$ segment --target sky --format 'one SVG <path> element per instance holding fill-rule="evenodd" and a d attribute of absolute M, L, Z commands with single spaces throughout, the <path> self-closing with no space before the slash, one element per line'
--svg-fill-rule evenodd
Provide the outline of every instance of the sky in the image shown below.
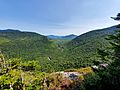
<path fill-rule="evenodd" d="M 63 35 L 74 34 L 79 35 L 86 32 L 93 30 L 98 29 L 109 27 L 120 23 L 109 18 L 112 16 L 116 16 L 120 11 L 120 0 L 0 0 L 0 28 L 1 30 L 6 29 L 15 29 L 19 30 L 24 31 L 36 32 L 45 35 Z"/>

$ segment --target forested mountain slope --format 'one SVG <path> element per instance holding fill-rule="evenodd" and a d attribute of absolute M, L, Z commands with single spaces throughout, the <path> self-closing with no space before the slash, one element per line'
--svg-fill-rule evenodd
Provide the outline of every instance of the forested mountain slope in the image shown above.
<path fill-rule="evenodd" d="M 49 48 L 48 46 L 50 43 L 47 38 L 48 37 L 46 37 L 42 35 L 36 34 L 38 33 L 27 32 L 23 32 L 16 30 L 1 30 L 0 33 L 0 37 L 2 41 L 0 45 L 0 47 L 1 51 L 6 53 L 10 56 L 8 57 L 23 57 L 27 55 L 28 57 L 29 55 L 29 54 L 36 51 L 36 55 L 37 53 L 37 51 L 42 52 L 44 52 L 45 47 L 46 49 Z M 32 55 L 30 55 L 31 59 L 34 59 L 34 55 L 32 58 Z"/>
<path fill-rule="evenodd" d="M 62 70 L 70 68 L 79 68 L 85 66 L 91 65 L 94 63 L 92 62 L 98 59 L 97 57 L 96 59 L 96 49 L 99 48 L 103 48 L 108 46 L 110 44 L 104 38 L 108 36 L 106 35 L 113 34 L 115 30 L 117 30 L 118 29 L 114 26 L 112 27 L 111 27 L 103 29 L 91 31 L 81 35 L 70 41 L 65 41 L 62 39 L 58 41 L 53 39 L 50 39 L 45 36 L 32 32 L 24 32 L 17 30 L 9 30 L 11 29 L 5 30 L 0 30 L 0 49 L 2 52 L 6 57 L 7 58 L 20 58 L 24 61 L 29 60 L 36 60 L 40 62 L 40 66 L 42 67 L 42 71 L 44 71 L 48 72 Z"/>
<path fill-rule="evenodd" d="M 115 32 L 113 31 L 118 30 L 120 29 L 116 28 L 116 26 L 112 26 L 114 27 L 105 28 L 105 29 L 94 30 L 81 35 L 77 37 L 68 43 L 67 43 L 66 47 L 67 46 L 69 54 L 68 55 L 69 58 L 71 59 L 68 59 L 72 61 L 70 62 L 75 62 L 75 67 L 80 67 L 80 65 L 84 66 L 91 65 L 95 59 L 96 60 L 97 60 L 96 55 L 96 49 L 98 48 L 102 48 L 100 49 L 107 47 L 109 44 L 107 40 L 104 39 L 108 36 L 106 35 L 109 35 L 115 33 Z M 77 64 L 78 63 L 80 64 Z"/>
<path fill-rule="evenodd" d="M 52 40 L 50 40 L 45 36 L 35 33 L 31 32 L 24 32 L 16 30 L 0 30 L 0 50 L 1 50 L 3 54 L 5 54 L 7 58 L 21 58 L 23 60 L 35 60 L 40 61 L 42 67 L 44 67 L 41 69 L 45 69 L 45 71 L 53 69 L 51 70 L 55 69 L 53 68 L 54 67 L 56 67 L 56 68 L 55 68 L 57 70 L 57 65 L 60 60 L 63 60 L 62 56 L 63 58 L 62 51 L 63 51 L 60 46 L 56 45 Z"/>

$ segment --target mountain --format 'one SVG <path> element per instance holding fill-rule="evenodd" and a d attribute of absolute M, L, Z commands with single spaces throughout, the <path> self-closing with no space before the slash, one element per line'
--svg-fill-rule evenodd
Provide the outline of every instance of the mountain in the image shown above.
<path fill-rule="evenodd" d="M 102 29 L 96 30 L 91 31 L 83 34 L 77 37 L 71 41 L 66 44 L 66 46 L 68 49 L 68 54 L 69 52 L 68 56 L 70 61 L 72 62 L 74 61 L 76 66 L 77 64 L 80 68 L 81 64 L 83 66 L 85 66 L 93 64 L 93 61 L 99 59 L 96 56 L 96 49 L 99 48 L 103 49 L 104 48 L 109 46 L 109 42 L 104 39 L 109 35 L 112 34 L 116 33 L 115 32 L 115 30 L 119 30 L 120 29 L 115 27 L 117 26 L 112 26 L 112 27 Z M 79 63 L 79 64 L 76 63 L 80 62 Z M 116 25 L 118 26 L 120 25 Z"/>
<path fill-rule="evenodd" d="M 105 38 L 102 36 L 106 36 L 110 34 L 113 34 L 115 30 L 116 30 L 120 29 L 115 27 L 117 26 L 112 26 L 112 27 L 101 29 L 91 31 L 83 34 L 79 36 L 72 40 L 69 44 L 71 45 L 71 43 L 73 47 L 76 47 L 80 45 L 86 40 L 92 41 L 90 40 L 94 38 L 94 39 Z"/>
<path fill-rule="evenodd" d="M 64 54 L 62 55 L 63 50 L 62 47 L 61 47 L 57 45 L 52 41 L 50 40 L 45 36 L 32 32 L 25 32 L 17 30 L 7 29 L 9 30 L 0 30 L 0 49 L 4 55 L 8 58 L 20 58 L 24 61 L 29 60 L 35 60 L 40 61 L 42 68 L 43 71 L 47 71 L 52 69 L 49 69 L 56 65 L 57 65 L 59 61 L 60 63 L 62 59 L 63 61 Z M 57 71 L 57 66 L 56 69 Z M 51 60 L 53 61 L 50 61 Z"/>
<path fill-rule="evenodd" d="M 58 71 L 70 68 L 79 68 L 84 66 L 93 65 L 93 62 L 99 59 L 96 56 L 96 50 L 97 48 L 101 48 L 101 49 L 106 47 L 109 46 L 109 42 L 104 39 L 107 35 L 116 33 L 114 31 L 119 29 L 115 26 L 107 28 L 96 30 L 95 30 L 88 32 L 76 37 L 76 35 L 75 35 L 60 36 L 58 40 L 58 36 L 57 39 L 53 39 L 54 38 L 56 37 L 54 36 L 51 37 L 53 38 L 51 39 L 46 36 L 38 34 L 39 33 L 29 32 L 25 32 L 17 30 L 7 29 L 9 30 L 0 30 L 0 49 L 4 55 L 8 58 L 20 58 L 23 60 L 21 61 L 32 60 L 36 60 L 40 62 L 40 64 L 42 71 L 49 72 L 54 71 Z M 73 38 L 75 39 L 72 39 Z"/>
<path fill-rule="evenodd" d="M 37 33 L 33 32 L 26 32 L 18 30 L 6 29 L 8 30 L 0 30 L 0 49 L 4 55 L 8 58 L 18 58 L 22 59 L 22 61 L 32 60 L 36 60 L 40 62 L 40 64 L 42 71 L 48 72 L 62 70 L 71 67 L 67 65 L 71 62 L 68 61 L 66 48 L 65 48 L 64 44 L 70 40 L 62 40 L 64 39 L 56 40 L 48 39 L 47 36 L 41 35 Z M 73 36 L 72 34 L 71 36 Z"/>
<path fill-rule="evenodd" d="M 36 56 L 38 51 L 39 53 L 39 54 L 45 51 L 44 49 L 47 48 L 45 49 L 49 48 L 50 44 L 50 42 L 47 38 L 47 37 L 36 33 L 30 32 L 21 32 L 23 31 L 8 29 L 10 30 L 0 30 L 0 39 L 1 37 L 0 45 L 0 50 L 8 55 L 11 58 L 12 57 L 16 58 L 15 57 L 21 58 L 19 57 L 26 57 L 27 60 L 28 55 L 30 59 L 34 59 L 35 56 L 31 54 L 34 54 L 31 52 L 36 52 Z"/>
<path fill-rule="evenodd" d="M 46 36 L 50 39 L 57 39 L 62 38 L 62 36 L 50 35 Z"/>
<path fill-rule="evenodd" d="M 77 35 L 71 34 L 69 35 L 63 36 L 63 39 L 71 39 L 71 40 L 77 37 Z"/>
<path fill-rule="evenodd" d="M 62 39 L 71 40 L 77 37 L 77 35 L 71 34 L 70 35 L 62 36 L 50 35 L 46 36 L 50 39 Z"/>

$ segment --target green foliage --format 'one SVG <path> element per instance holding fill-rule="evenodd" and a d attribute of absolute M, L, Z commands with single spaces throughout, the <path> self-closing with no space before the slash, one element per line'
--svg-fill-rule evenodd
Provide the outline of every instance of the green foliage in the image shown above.
<path fill-rule="evenodd" d="M 98 30 L 94 30 L 81 35 L 74 39 L 68 43 L 67 43 L 66 47 L 68 48 L 67 54 L 70 61 L 74 63 L 73 66 L 75 68 L 80 67 L 93 65 L 94 63 L 94 61 L 98 61 L 98 57 L 96 57 L 96 54 L 97 48 L 103 49 L 110 46 L 109 41 L 108 41 L 103 38 L 107 37 L 107 35 L 116 33 L 113 31 L 117 29 L 116 27 L 109 27 L 111 28 L 107 28 Z"/>
<path fill-rule="evenodd" d="M 102 90 L 103 88 L 107 90 L 108 89 L 117 90 L 119 85 L 120 85 L 120 73 L 118 72 L 120 67 L 120 61 L 119 63 L 120 55 L 120 31 L 116 32 L 116 34 L 112 35 L 111 34 L 107 40 L 110 40 L 110 43 L 104 39 L 108 34 L 113 33 L 114 30 L 110 30 L 108 29 L 110 28 L 97 31 L 93 31 L 82 35 L 69 42 L 67 41 L 63 42 L 61 41 L 51 40 L 47 39 L 47 37 L 34 33 L 22 32 L 18 31 L 14 31 L 0 32 L 0 37 L 5 39 L 0 43 L 0 48 L 4 54 L 0 54 L 1 64 L 0 69 L 0 89 L 11 89 L 15 90 L 16 89 L 20 90 L 21 88 L 27 90 L 38 90 L 43 89 L 43 82 L 45 75 L 47 74 L 43 72 L 51 72 L 63 70 L 71 68 L 78 68 L 86 66 L 89 66 L 95 63 L 97 63 L 97 59 L 99 62 L 99 58 L 103 61 L 108 60 L 112 61 L 111 65 L 109 67 L 106 71 L 102 71 L 86 76 L 84 82 L 78 81 L 75 82 L 71 85 L 70 90 Z M 62 81 L 58 82 L 53 77 L 53 80 L 51 80 L 53 87 L 61 82 Z M 110 46 L 109 50 L 103 50 L 103 48 L 107 47 Z M 98 59 L 96 56 L 96 49 L 99 55 Z M 6 58 L 3 58 L 5 54 Z M 85 70 L 88 71 L 92 69 L 90 69 Z M 99 47 L 100 49 L 97 50 Z M 9 58 L 11 59 L 6 59 Z M 72 69 L 75 70 L 77 69 Z M 83 71 L 78 71 L 81 72 Z"/>
<path fill-rule="evenodd" d="M 5 65 L 5 67 L 0 67 L 0 90 L 24 90 L 22 89 L 27 90 L 41 90 L 43 87 L 43 81 L 46 75 L 46 73 L 40 71 L 41 68 L 39 63 L 37 62 L 39 61 L 27 61 L 23 62 L 21 59 L 13 58 L 14 59 L 4 60 L 5 61 L 0 63 Z M 3 60 L 4 55 L 2 53 L 0 56 L 1 61 L 2 60 Z"/>
<path fill-rule="evenodd" d="M 5 43 L 0 43 L 0 50 L 2 51 L 6 58 L 21 58 L 21 59 L 23 62 L 28 60 L 32 60 L 39 61 L 38 63 L 40 64 L 42 72 L 43 71 L 50 72 L 59 70 L 64 69 L 60 67 L 60 63 L 58 62 L 63 62 L 66 56 L 65 52 L 64 51 L 63 44 L 58 45 L 58 42 L 57 44 L 55 40 L 55 42 L 51 40 L 47 39 L 47 37 L 45 36 L 40 35 L 40 34 L 29 32 L 24 32 L 12 30 L 7 30 L 5 31 L 0 31 L 0 37 L 9 40 L 9 42 L 7 41 L 3 42 Z"/>
<path fill-rule="evenodd" d="M 110 45 L 109 42 L 104 39 L 108 34 L 114 33 L 115 27 L 111 27 L 109 28 L 108 28 L 100 30 L 95 30 L 84 34 L 79 36 L 72 40 L 71 41 L 67 40 L 55 40 L 49 39 L 45 36 L 36 33 L 28 32 L 23 32 L 16 30 L 12 30 L 0 31 L 0 36 L 2 39 L 3 37 L 5 41 L 1 43 L 0 44 L 0 49 L 6 57 L 7 58 L 21 58 L 22 61 L 33 60 L 38 61 L 41 67 L 41 71 L 50 72 L 56 71 L 60 71 L 66 69 L 73 68 L 77 68 L 89 66 L 93 65 L 96 60 L 97 62 L 96 52 L 97 48 L 101 48 L 102 49 Z M 25 65 L 24 67 L 26 67 Z"/>
<path fill-rule="evenodd" d="M 107 59 L 106 59 L 109 54 L 104 50 L 98 49 L 97 50 L 98 56 L 101 60 L 102 63 L 106 63 L 107 61 Z"/>
<path fill-rule="evenodd" d="M 102 58 L 106 56 L 107 56 L 110 61 L 112 58 L 112 61 L 109 66 L 105 71 L 99 71 L 99 72 L 95 74 L 85 78 L 85 84 L 84 82 L 85 88 L 85 90 L 104 90 L 102 89 L 107 90 L 119 90 L 120 88 L 119 89 L 120 83 L 120 63 L 119 59 L 120 61 L 120 55 L 119 57 L 120 53 L 120 31 L 117 31 L 116 34 L 110 35 L 108 35 L 110 36 L 106 39 L 110 41 L 110 48 L 106 48 L 105 50 L 110 52 L 106 52 L 109 54 L 104 54 L 104 49 L 102 52 L 102 50 L 98 53 L 101 57 Z"/>
<path fill-rule="evenodd" d="M 39 62 L 37 61 L 26 61 L 28 62 L 24 62 L 21 66 L 22 70 L 25 71 L 32 71 L 39 70 L 39 72 L 41 68 Z"/>
<path fill-rule="evenodd" d="M 101 77 L 97 74 L 93 73 L 90 75 L 86 76 L 84 84 L 85 86 L 85 90 L 100 90 L 101 86 Z"/>

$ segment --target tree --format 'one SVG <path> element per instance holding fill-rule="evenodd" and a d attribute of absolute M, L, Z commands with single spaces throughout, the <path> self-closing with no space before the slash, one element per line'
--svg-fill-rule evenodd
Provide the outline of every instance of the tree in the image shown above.
<path fill-rule="evenodd" d="M 109 48 L 105 48 L 104 50 L 100 49 L 98 49 L 98 56 L 102 59 L 100 60 L 104 60 L 105 62 L 107 56 L 107 60 L 112 60 L 112 61 L 109 65 L 109 67 L 105 70 L 104 71 L 102 70 L 96 73 L 91 74 L 93 75 L 87 75 L 89 76 L 85 77 L 84 84 L 85 90 L 120 90 L 120 86 L 119 88 L 120 84 L 120 30 L 118 30 L 114 33 L 116 34 L 110 35 L 105 39 L 108 40 L 109 40 L 110 46 Z M 120 25 L 118 25 L 117 28 L 120 27 Z M 115 18 L 114 20 L 116 20 Z"/>
<path fill-rule="evenodd" d="M 114 33 L 116 34 L 110 35 L 106 38 L 107 41 L 108 39 L 111 46 L 109 49 L 109 50 L 108 49 L 107 47 L 106 49 L 104 50 L 109 51 L 111 51 L 107 53 L 110 53 L 106 56 L 109 57 L 110 58 L 107 58 L 112 60 L 112 62 L 109 66 L 107 70 L 99 74 L 101 78 L 101 89 L 110 90 L 119 90 L 120 82 L 120 30 L 118 30 Z M 105 56 L 103 53 L 104 51 L 101 51 L 102 53 L 102 54 L 99 53 L 97 53 L 101 55 L 101 57 L 103 57 Z M 120 25 L 118 25 L 117 27 L 118 29 Z M 116 20 L 115 18 L 114 20 Z"/>
<path fill-rule="evenodd" d="M 108 54 L 105 50 L 99 49 L 97 49 L 98 57 L 100 57 L 100 58 L 102 62 L 106 61 L 106 57 Z"/>

